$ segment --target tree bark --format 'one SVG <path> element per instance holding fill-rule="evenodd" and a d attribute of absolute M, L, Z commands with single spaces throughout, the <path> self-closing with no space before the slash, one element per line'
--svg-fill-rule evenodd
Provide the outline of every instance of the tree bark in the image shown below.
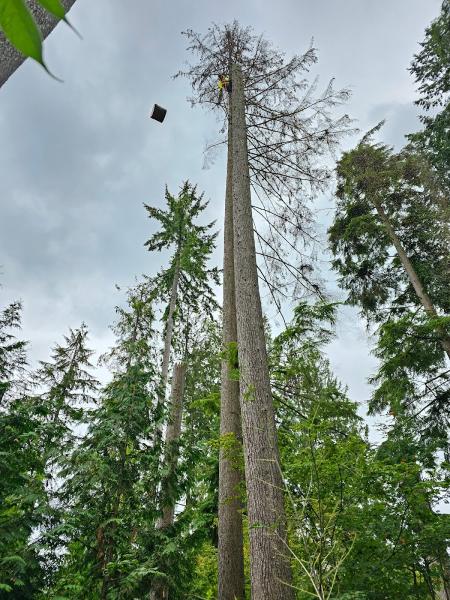
<path fill-rule="evenodd" d="M 170 415 L 165 436 L 165 444 L 164 463 L 169 473 L 166 480 L 162 482 L 162 488 L 161 492 L 163 513 L 157 524 L 158 529 L 163 529 L 172 525 L 174 521 L 175 507 L 172 490 L 169 490 L 178 461 L 178 448 L 181 431 L 182 411 L 186 374 L 186 363 L 175 363 L 172 382 Z"/>
<path fill-rule="evenodd" d="M 244 91 L 241 67 L 232 65 L 232 96 L 231 100 L 232 130 L 234 255 L 236 297 L 237 329 L 240 373 L 240 395 L 250 538 L 250 553 L 252 600 L 294 600 L 294 589 L 290 587 L 292 576 L 286 541 L 286 528 L 282 478 L 281 474 L 272 395 L 270 384 L 264 327 L 258 281 L 251 203 Z"/>
<path fill-rule="evenodd" d="M 177 302 L 178 288 L 180 273 L 180 261 L 179 257 L 180 249 L 179 246 L 177 251 L 178 257 L 176 261 L 173 281 L 172 285 L 167 319 L 164 340 L 164 346 L 161 370 L 161 388 L 157 400 L 156 413 L 159 417 L 165 402 L 168 377 L 168 373 L 174 325 L 174 314 Z M 162 438 L 162 424 L 158 424 L 156 432 L 156 446 Z"/>
<path fill-rule="evenodd" d="M 391 224 L 380 202 L 374 200 L 373 202 L 378 214 L 386 229 L 387 233 L 393 244 L 396 250 L 400 260 L 406 272 L 410 282 L 414 289 L 425 311 L 430 318 L 436 318 L 438 315 L 431 299 L 424 288 L 413 266 Z M 440 328 L 438 331 L 442 347 L 450 359 L 450 337 Z"/>
<path fill-rule="evenodd" d="M 450 600 L 450 560 L 448 556 L 446 548 L 443 548 L 443 557 L 439 557 L 438 560 L 441 574 L 441 578 L 442 586 L 438 593 L 440 600 Z"/>
<path fill-rule="evenodd" d="M 232 366 L 227 358 L 222 360 L 221 387 L 220 436 L 225 445 L 221 447 L 219 462 L 219 502 L 218 537 L 219 541 L 218 588 L 218 600 L 243 600 L 245 596 L 243 549 L 242 506 L 240 498 L 240 488 L 243 477 L 236 459 L 242 446 L 242 432 L 239 399 L 239 382 L 231 377 Z M 223 300 L 223 349 L 226 354 L 230 351 L 230 344 L 237 344 L 237 334 L 234 269 L 233 210 L 232 183 L 232 150 L 231 121 L 229 118 L 228 138 L 227 180 L 226 185 L 224 235 Z"/>
<path fill-rule="evenodd" d="M 167 470 L 168 474 L 161 484 L 161 503 L 162 515 L 158 520 L 156 525 L 157 529 L 162 530 L 170 527 L 174 523 L 175 505 L 173 483 L 174 475 L 178 461 L 178 448 L 181 429 L 183 400 L 186 375 L 186 363 L 177 363 L 174 367 L 172 382 L 170 416 L 165 435 L 165 442 L 164 463 Z M 150 595 L 150 600 L 168 600 L 168 588 L 166 584 L 163 580 L 156 580 L 153 585 Z"/>
<path fill-rule="evenodd" d="M 13 47 L 5 37 L 2 31 L 0 31 L 0 88 L 12 74 L 24 61 L 26 57 Z M 28 5 L 41 32 L 44 39 L 51 33 L 59 21 L 39 4 L 37 0 L 28 0 Z M 60 0 L 67 12 L 71 8 L 76 0 Z"/>

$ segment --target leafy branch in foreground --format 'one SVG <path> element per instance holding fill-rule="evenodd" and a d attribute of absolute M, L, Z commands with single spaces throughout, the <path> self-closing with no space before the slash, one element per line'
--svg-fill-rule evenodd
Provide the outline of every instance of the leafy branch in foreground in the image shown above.
<path fill-rule="evenodd" d="M 57 79 L 49 70 L 43 58 L 42 40 L 53 28 L 59 20 L 63 20 L 75 33 L 79 34 L 67 19 L 66 10 L 71 7 L 75 0 L 31 0 L 29 9 L 25 0 L 3 0 L 0 4 L 0 30 L 9 41 L 23 56 L 32 58 L 42 65 L 49 75 Z M 20 62 L 15 61 L 13 56 L 9 61 L 5 59 L 5 69 L 11 67 L 11 72 L 2 73 L 0 85 L 5 81 Z M 18 64 L 8 64 L 17 62 Z"/>

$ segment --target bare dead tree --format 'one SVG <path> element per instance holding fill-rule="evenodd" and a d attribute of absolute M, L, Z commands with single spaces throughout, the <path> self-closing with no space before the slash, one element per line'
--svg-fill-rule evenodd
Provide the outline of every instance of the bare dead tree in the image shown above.
<path fill-rule="evenodd" d="M 213 24 L 204 35 L 189 29 L 183 32 L 188 41 L 188 50 L 197 58 L 196 62 L 188 64 L 174 76 L 185 77 L 191 81 L 193 93 L 189 99 L 192 106 L 201 105 L 216 113 L 219 123 L 219 136 L 206 147 L 206 157 L 211 160 L 227 142 L 230 103 L 226 93 L 219 103 L 217 86 L 218 74 L 229 72 L 229 64 L 235 63 L 241 66 L 244 81 L 245 107 L 254 226 L 258 234 L 258 245 L 260 273 L 265 272 L 265 282 L 278 309 L 286 292 L 291 298 L 306 294 L 320 295 L 320 289 L 313 277 L 312 256 L 318 240 L 313 228 L 313 215 L 308 201 L 326 188 L 332 176 L 330 157 L 337 148 L 342 137 L 351 131 L 351 121 L 347 114 L 335 118 L 334 112 L 346 102 L 349 96 L 348 89 L 336 90 L 332 79 L 319 94 L 317 78 L 310 82 L 307 76 L 311 68 L 317 61 L 316 49 L 311 45 L 306 52 L 289 59 L 262 36 L 255 35 L 250 27 L 243 28 L 236 21 L 224 26 Z"/>

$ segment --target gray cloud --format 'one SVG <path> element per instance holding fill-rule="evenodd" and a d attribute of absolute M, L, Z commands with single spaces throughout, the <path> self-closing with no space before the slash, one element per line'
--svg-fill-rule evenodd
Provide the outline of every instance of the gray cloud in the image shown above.
<path fill-rule="evenodd" d="M 45 43 L 49 67 L 65 80 L 62 85 L 52 80 L 34 63 L 27 61 L 0 90 L 0 256 L 3 304 L 16 297 L 24 299 L 24 334 L 32 343 L 32 359 L 47 357 L 50 345 L 70 327 L 86 321 L 92 330 L 92 345 L 102 351 L 112 339 L 107 327 L 114 317 L 114 306 L 123 300 L 113 283 L 130 284 L 136 274 L 155 271 L 160 265 L 160 257 L 149 255 L 142 246 L 152 230 L 141 203 L 163 203 L 165 183 L 174 192 L 187 177 L 212 199 L 205 220 L 222 219 L 224 188 L 224 155 L 208 171 L 202 170 L 202 153 L 205 141 L 211 139 L 218 127 L 213 116 L 198 109 L 192 111 L 185 99 L 189 92 L 188 83 L 170 78 L 188 58 L 180 31 L 188 27 L 204 31 L 211 21 L 224 22 L 236 18 L 262 32 L 289 53 L 304 51 L 313 35 L 319 50 L 319 63 L 311 75 L 319 74 L 323 85 L 334 75 L 338 86 L 352 86 L 354 95 L 346 110 L 357 119 L 363 131 L 387 114 L 388 121 L 383 134 L 389 143 L 400 144 L 404 134 L 415 128 L 414 85 L 406 70 L 428 23 L 438 13 L 440 0 L 422 0 L 322 2 L 311 3 L 304 0 L 281 0 L 276 3 L 231 0 L 225 3 L 202 0 L 168 1 L 77 0 L 70 17 L 83 36 L 82 42 L 67 28 L 60 25 Z M 338 340 L 329 347 L 329 355 L 338 375 L 349 385 L 353 399 L 366 399 L 370 393 L 365 381 L 375 367 L 361 324 L 350 326 L 356 315 L 342 314 Z M 169 109 L 163 126 L 148 119 L 148 112 L 155 101 Z M 331 216 L 319 212 L 323 227 Z M 214 259 L 220 264 L 220 244 Z"/>

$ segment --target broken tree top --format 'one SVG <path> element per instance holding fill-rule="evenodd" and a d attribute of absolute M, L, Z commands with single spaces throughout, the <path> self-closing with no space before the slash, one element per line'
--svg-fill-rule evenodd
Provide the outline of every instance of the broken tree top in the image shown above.
<path fill-rule="evenodd" d="M 161 123 L 164 121 L 167 111 L 167 110 L 157 104 L 154 104 L 151 115 L 150 115 L 152 119 L 154 119 Z"/>

